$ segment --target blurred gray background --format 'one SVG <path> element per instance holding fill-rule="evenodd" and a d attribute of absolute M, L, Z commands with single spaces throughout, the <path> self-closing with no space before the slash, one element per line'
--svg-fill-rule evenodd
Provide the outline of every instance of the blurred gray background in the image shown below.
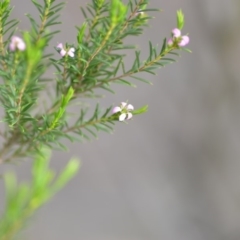
<path fill-rule="evenodd" d="M 54 153 L 52 165 L 55 169 L 60 169 L 70 157 L 77 156 L 82 159 L 82 167 L 80 173 L 70 184 L 39 212 L 28 230 L 24 231 L 24 239 L 33 240 L 201 240 L 240 240 L 240 79 L 239 75 L 240 33 L 239 29 L 240 19 L 240 0 L 186 0 L 168 1 L 150 0 L 150 7 L 158 7 L 163 9 L 163 13 L 155 13 L 156 18 L 150 22 L 151 28 L 147 29 L 142 37 L 131 39 L 146 55 L 148 51 L 148 40 L 161 44 L 163 38 L 176 26 L 175 13 L 177 9 L 182 8 L 186 18 L 186 24 L 183 33 L 189 33 L 191 40 L 189 47 L 193 50 L 192 54 L 183 53 L 176 63 L 159 70 L 157 76 L 148 75 L 148 79 L 153 82 L 153 86 L 138 83 L 137 89 L 115 85 L 116 95 L 109 95 L 100 102 L 103 107 L 128 99 L 136 108 L 149 103 L 149 113 L 136 117 L 127 125 L 118 123 L 114 135 L 100 134 L 99 140 L 88 143 L 69 145 L 70 149 L 67 153 Z M 88 0 L 69 0 L 61 18 L 63 22 L 62 31 L 52 42 L 53 47 L 59 42 L 75 42 L 75 27 L 83 22 L 79 6 L 85 6 Z M 13 15 L 22 20 L 21 27 L 24 31 L 29 25 L 24 13 L 31 12 L 33 8 L 30 0 L 11 0 L 15 8 Z M 24 179 L 29 170 L 29 163 L 24 163 L 17 167 L 20 177 Z M 3 187 L 1 183 L 0 196 L 3 196 Z M 129 65 L 134 57 L 130 53 Z"/>

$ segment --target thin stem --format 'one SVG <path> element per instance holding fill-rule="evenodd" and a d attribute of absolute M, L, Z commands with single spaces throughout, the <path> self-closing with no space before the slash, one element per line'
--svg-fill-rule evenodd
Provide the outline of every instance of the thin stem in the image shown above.
<path fill-rule="evenodd" d="M 32 64 L 29 64 L 27 68 L 26 75 L 24 81 L 20 90 L 19 95 L 17 102 L 17 123 L 20 117 L 21 111 L 21 107 L 23 96 L 23 95 L 28 84 L 30 80 L 33 67 Z"/>
<path fill-rule="evenodd" d="M 149 62 L 148 62 L 139 68 L 134 71 L 129 71 L 119 76 L 111 78 L 106 81 L 102 81 L 94 86 L 88 89 L 84 89 L 84 91 L 79 94 L 81 94 L 83 93 L 99 87 L 100 87 L 105 84 L 108 83 L 112 82 L 116 80 L 128 77 L 136 73 L 144 71 L 147 67 L 151 66 L 155 63 L 159 61 L 163 57 L 167 54 L 173 50 L 175 49 L 171 47 L 172 48 L 167 48 L 166 51 L 153 60 Z"/>
<path fill-rule="evenodd" d="M 129 22 L 132 18 L 136 16 L 136 15 L 139 10 L 140 5 L 144 2 L 144 0 L 140 0 L 137 5 L 136 5 L 134 9 L 129 16 L 125 22 L 125 24 L 124 24 L 122 29 L 120 31 L 118 35 L 118 36 L 121 36 L 124 31 L 125 31 L 129 24 Z M 109 48 L 108 53 L 110 53 L 112 49 L 112 47 L 110 47 L 110 50 Z M 116 40 L 120 39 L 120 37 L 118 37 Z"/>
<path fill-rule="evenodd" d="M 133 11 L 129 16 L 124 25 L 121 31 L 120 30 L 120 35 L 122 34 L 127 27 L 129 23 L 129 22 L 132 18 L 136 16 L 136 14 L 139 10 L 140 5 L 144 2 L 144 0 L 140 0 L 136 6 L 135 7 Z"/>
<path fill-rule="evenodd" d="M 19 62 L 19 51 L 16 51 L 16 54 L 14 54 L 14 62 L 11 75 L 13 79 L 15 76 L 15 75 Z"/>
<path fill-rule="evenodd" d="M 112 120 L 113 120 L 112 116 L 111 116 L 107 118 L 101 118 L 93 121 L 87 122 L 83 123 L 85 124 L 75 126 L 69 127 L 63 131 L 65 133 L 72 132 L 79 129 L 84 128 L 87 126 L 90 126 L 95 125 L 99 123 L 109 122 L 107 121 Z"/>
<path fill-rule="evenodd" d="M 115 26 L 112 25 L 109 29 L 105 36 L 105 37 L 99 47 L 96 49 L 87 62 L 83 70 L 83 74 L 82 77 L 85 73 L 85 72 L 89 66 L 91 62 L 95 57 L 101 50 L 103 48 L 110 37 L 112 33 Z"/>
<path fill-rule="evenodd" d="M 144 0 L 140 0 L 136 6 L 135 5 L 135 9 L 131 13 L 125 22 L 122 29 L 120 30 L 119 34 L 116 35 L 118 36 L 115 40 L 115 41 L 119 40 L 123 32 L 124 32 L 128 25 L 130 20 L 134 17 L 139 9 L 140 6 Z M 110 53 L 112 50 L 112 46 L 109 46 L 111 47 L 107 50 L 107 54 L 111 54 Z M 101 67 L 102 63 L 98 66 L 98 70 Z"/>
<path fill-rule="evenodd" d="M 47 3 L 47 7 L 46 7 L 43 15 L 41 24 L 39 30 L 38 35 L 36 40 L 39 41 L 39 39 L 40 39 L 43 32 L 44 32 L 45 26 L 46 23 L 48 19 L 48 15 L 50 10 L 51 4 L 51 0 L 48 0 Z"/>
<path fill-rule="evenodd" d="M 91 31 L 94 27 L 98 21 L 99 17 L 99 13 L 100 9 L 97 9 L 96 14 L 94 18 L 90 27 L 89 26 L 89 31 L 87 37 L 86 38 L 86 42 L 89 42 L 91 34 Z"/>

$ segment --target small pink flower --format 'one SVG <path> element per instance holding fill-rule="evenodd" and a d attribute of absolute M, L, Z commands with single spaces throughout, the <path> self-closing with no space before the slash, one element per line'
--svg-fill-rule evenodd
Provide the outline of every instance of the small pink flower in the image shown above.
<path fill-rule="evenodd" d="M 183 37 L 182 35 L 181 40 L 178 44 L 181 48 L 182 47 L 186 46 L 189 42 L 190 40 L 188 36 L 186 35 L 184 36 Z"/>
<path fill-rule="evenodd" d="M 119 117 L 119 121 L 123 121 L 127 119 L 128 120 L 132 118 L 133 114 L 130 112 L 134 110 L 134 109 L 133 105 L 125 103 L 126 102 L 121 102 L 120 108 L 119 106 L 114 107 L 112 112 L 115 113 L 121 112 L 119 113 L 121 113 Z"/>
<path fill-rule="evenodd" d="M 177 28 L 176 28 L 172 30 L 172 34 L 174 38 L 177 38 L 181 36 L 181 31 Z"/>
<path fill-rule="evenodd" d="M 181 31 L 177 28 L 176 28 L 172 30 L 172 38 L 168 40 L 167 44 L 171 47 L 175 42 L 179 47 L 183 47 L 185 46 L 189 43 L 190 39 L 187 35 L 181 36 Z"/>
<path fill-rule="evenodd" d="M 9 46 L 10 51 L 17 51 L 15 50 L 24 51 L 26 47 L 26 46 L 25 42 L 19 37 L 15 36 L 12 36 L 11 39 Z"/>
<path fill-rule="evenodd" d="M 71 48 L 67 50 L 65 49 L 62 43 L 59 43 L 57 46 L 58 49 L 60 49 L 60 54 L 63 58 L 66 54 L 69 55 L 70 57 L 74 57 L 74 55 L 75 49 L 73 48 Z"/>

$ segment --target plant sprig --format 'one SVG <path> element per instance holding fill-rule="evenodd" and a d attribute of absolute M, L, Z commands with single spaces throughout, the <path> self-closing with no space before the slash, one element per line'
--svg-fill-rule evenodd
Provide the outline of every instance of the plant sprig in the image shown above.
<path fill-rule="evenodd" d="M 127 101 L 123 101 L 117 106 L 112 106 L 102 109 L 98 103 L 91 107 L 85 104 L 87 98 L 100 98 L 101 96 L 97 91 L 102 89 L 113 93 L 112 83 L 134 86 L 132 80 L 150 83 L 147 79 L 142 77 L 142 73 L 156 74 L 157 69 L 174 62 L 180 50 L 190 51 L 184 47 L 189 43 L 189 36 L 181 34 L 185 21 L 184 15 L 181 10 L 177 11 L 177 22 L 169 37 L 164 39 L 161 47 L 154 46 L 150 40 L 148 44 L 149 54 L 144 60 L 140 50 L 127 42 L 129 37 L 139 37 L 144 31 L 152 17 L 147 14 L 151 11 L 161 11 L 157 8 L 148 8 L 149 0 L 129 0 L 128 4 L 124 4 L 122 0 L 92 0 L 85 8 L 81 8 L 85 20 L 82 25 L 76 27 L 76 43 L 59 42 L 55 48 L 48 49 L 49 53 L 45 53 L 51 40 L 60 30 L 55 28 L 59 23 L 60 12 L 65 4 L 54 0 L 30 0 L 40 14 L 38 19 L 29 14 L 26 15 L 32 25 L 29 31 L 22 32 L 23 37 L 17 36 L 16 29 L 19 20 L 11 19 L 12 8 L 9 0 L 0 0 L 0 77 L 2 81 L 0 85 L 0 105 L 3 109 L 4 115 L 2 120 L 5 124 L 5 128 L 0 134 L 4 141 L 0 149 L 0 164 L 10 162 L 17 162 L 26 158 L 33 158 L 32 175 L 32 181 L 28 184 L 18 184 L 16 175 L 12 173 L 5 174 L 4 179 L 6 186 L 6 207 L 0 220 L 0 240 L 12 240 L 40 207 L 48 201 L 75 175 L 79 168 L 79 161 L 72 159 L 58 176 L 49 168 L 50 150 L 67 150 L 66 146 L 62 141 L 67 139 L 71 141 L 88 141 L 98 137 L 100 132 L 112 133 L 116 123 L 128 121 L 137 115 L 144 113 L 148 110 L 147 104 L 136 109 Z M 135 56 L 131 66 L 125 65 L 127 55 L 131 51 Z M 45 73 L 52 65 L 56 69 L 49 78 L 45 79 Z"/>
<path fill-rule="evenodd" d="M 148 0 L 129 1 L 128 5 L 123 4 L 121 0 L 93 0 L 91 4 L 87 5 L 86 10 L 82 9 L 86 21 L 77 30 L 77 44 L 61 43 L 55 48 L 62 57 L 53 59 L 52 54 L 45 56 L 44 52 L 50 40 L 57 32 L 48 30 L 51 26 L 59 24 L 58 19 L 60 11 L 65 4 L 57 3 L 53 0 L 44 0 L 42 5 L 36 0 L 32 0 L 40 15 L 40 23 L 28 14 L 32 27 L 32 31 L 24 33 L 24 41 L 27 49 L 17 49 L 19 42 L 14 43 L 15 48 L 10 51 L 6 51 L 5 61 L 8 66 L 14 66 L 11 70 L 0 69 L 0 76 L 7 80 L 7 84 L 0 85 L 0 100 L 5 110 L 5 121 L 9 127 L 5 131 L 6 140 L 0 152 L 0 162 L 11 161 L 15 158 L 22 158 L 33 155 L 41 146 L 64 149 L 67 147 L 60 142 L 64 137 L 71 141 L 87 139 L 88 141 L 91 137 L 97 137 L 99 131 L 112 132 L 116 121 L 120 120 L 120 115 L 128 117 L 127 113 L 112 114 L 109 107 L 102 116 L 97 114 L 101 113 L 99 105 L 96 105 L 93 116 L 87 120 L 88 109 L 81 105 L 79 113 L 70 114 L 69 109 L 70 105 L 82 101 L 86 96 L 91 97 L 99 96 L 96 92 L 97 88 L 112 92 L 111 83 L 117 83 L 133 86 L 132 79 L 148 83 L 149 81 L 141 77 L 141 73 L 155 74 L 157 69 L 175 61 L 174 57 L 179 55 L 178 50 L 185 49 L 179 46 L 182 37 L 172 34 L 171 40 L 174 44 L 169 44 L 169 40 L 164 39 L 160 49 L 149 41 L 149 53 L 146 59 L 142 59 L 140 50 L 136 50 L 134 46 L 126 44 L 126 39 L 130 36 L 138 36 L 143 33 L 144 27 L 148 26 L 148 21 L 152 18 L 148 15 L 148 11 L 159 11 L 159 9 L 147 9 Z M 50 64 L 56 68 L 55 76 L 50 80 L 51 84 L 56 86 L 56 91 L 42 111 L 35 111 L 40 107 L 39 100 L 43 91 L 47 85 L 40 79 Z M 135 50 L 135 58 L 130 68 L 125 66 L 126 51 Z M 182 11 L 177 11 L 177 26 L 183 29 L 184 17 Z M 70 118 L 78 119 L 71 126 L 68 122 Z"/>
<path fill-rule="evenodd" d="M 17 183 L 17 179 L 15 174 L 10 172 L 5 174 L 4 177 L 6 189 L 6 207 L 1 219 L 0 220 L 0 240 L 8 240 L 13 239 L 18 232 L 23 228 L 35 212 L 44 204 L 48 201 L 60 190 L 75 176 L 79 169 L 80 165 L 79 161 L 76 159 L 71 159 L 61 173 L 56 177 L 56 174 L 53 170 L 49 169 L 50 152 L 46 149 L 41 149 L 35 157 L 32 169 L 32 180 L 30 184 L 23 183 L 19 184 Z"/>

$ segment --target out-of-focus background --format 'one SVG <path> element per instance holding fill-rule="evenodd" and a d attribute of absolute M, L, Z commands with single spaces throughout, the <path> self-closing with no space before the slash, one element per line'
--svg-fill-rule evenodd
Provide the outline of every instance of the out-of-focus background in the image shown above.
<path fill-rule="evenodd" d="M 23 239 L 34 240 L 188 240 L 240 240 L 240 64 L 240 33 L 239 29 L 240 19 L 240 0 L 221 1 L 217 0 L 188 0 L 168 1 L 150 0 L 150 7 L 161 7 L 164 11 L 156 14 L 156 18 L 151 21 L 151 28 L 145 30 L 145 35 L 129 40 L 138 45 L 146 56 L 148 49 L 148 40 L 161 44 L 162 40 L 176 25 L 175 11 L 182 8 L 186 18 L 186 24 L 183 33 L 189 33 L 191 40 L 189 47 L 193 50 L 192 54 L 183 53 L 178 62 L 158 71 L 157 77 L 149 75 L 148 79 L 153 82 L 153 86 L 138 83 L 138 88 L 134 89 L 115 85 L 116 95 L 109 95 L 101 101 L 102 106 L 108 106 L 128 99 L 136 108 L 149 103 L 149 112 L 142 116 L 137 116 L 127 125 L 118 123 L 114 135 L 101 134 L 99 140 L 89 143 L 69 145 L 70 149 L 68 153 L 54 153 L 52 167 L 60 169 L 72 155 L 82 158 L 82 168 L 77 177 L 47 205 L 38 213 Z M 52 42 L 53 47 L 59 42 L 75 42 L 75 26 L 84 22 L 79 7 L 85 5 L 87 1 L 69 0 L 62 14 L 62 31 Z M 21 26 L 23 30 L 27 29 L 28 21 L 24 14 L 32 11 L 33 7 L 30 0 L 11 0 L 15 8 L 13 14 L 18 18 L 22 19 Z M 23 180 L 29 171 L 29 163 L 22 163 L 17 169 Z M 3 186 L 0 184 L 0 196 L 3 196 Z M 130 65 L 133 56 L 128 59 Z"/>

